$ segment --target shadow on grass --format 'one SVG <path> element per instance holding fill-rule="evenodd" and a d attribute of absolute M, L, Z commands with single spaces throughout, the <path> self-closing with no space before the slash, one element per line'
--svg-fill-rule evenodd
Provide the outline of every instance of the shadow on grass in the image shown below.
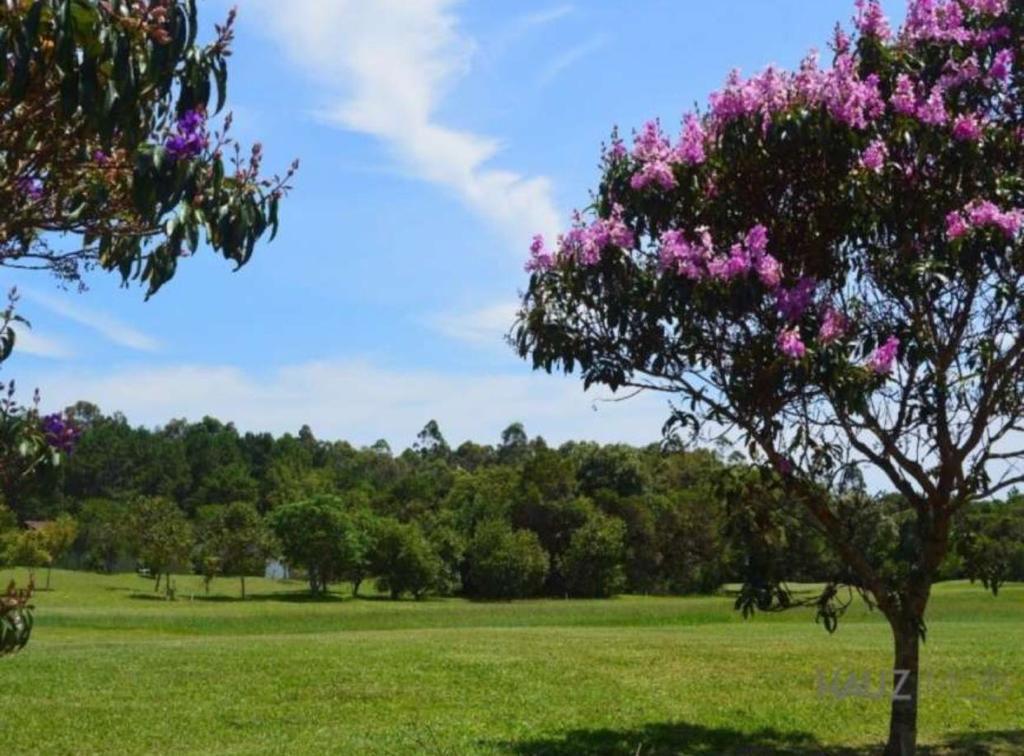
<path fill-rule="evenodd" d="M 789 732 L 766 728 L 751 733 L 725 727 L 715 728 L 681 722 L 650 725 L 646 727 L 626 730 L 600 729 L 570 731 L 561 737 L 512 743 L 505 742 L 497 745 L 506 753 L 522 756 L 664 756 L 679 754 L 698 756 L 771 756 L 777 754 L 795 756 L 873 756 L 881 752 L 881 744 L 864 747 L 836 747 L 823 745 L 809 733 L 796 731 Z M 1000 756 L 1024 753 L 1024 730 L 978 732 L 954 736 L 941 745 L 922 746 L 919 751 L 920 756 Z"/>
<path fill-rule="evenodd" d="M 258 594 L 249 594 L 244 600 L 239 596 L 195 594 L 190 594 L 178 592 L 176 596 L 176 602 L 231 603 L 271 602 L 292 603 L 339 603 L 351 601 L 351 597 L 342 596 L 334 594 L 318 595 L 314 596 L 307 592 Z M 146 593 L 137 591 L 130 594 L 127 598 L 140 601 L 168 601 L 167 597 L 162 590 L 158 592 Z"/>

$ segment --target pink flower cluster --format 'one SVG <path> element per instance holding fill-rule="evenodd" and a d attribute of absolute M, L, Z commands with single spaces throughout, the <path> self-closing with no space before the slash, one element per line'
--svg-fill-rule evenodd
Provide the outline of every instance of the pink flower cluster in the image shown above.
<path fill-rule="evenodd" d="M 698 165 L 705 161 L 707 134 L 700 118 L 694 114 L 688 114 L 684 117 L 682 132 L 678 142 L 674 147 L 670 139 L 663 134 L 657 121 L 648 121 L 634 140 L 633 157 L 640 165 L 640 170 L 631 178 L 631 186 L 638 190 L 653 183 L 665 191 L 677 186 L 673 168 L 677 164 Z"/>
<path fill-rule="evenodd" d="M 779 289 L 776 293 L 776 302 L 778 311 L 781 317 L 790 322 L 795 322 L 800 320 L 813 301 L 818 282 L 813 278 L 805 276 L 800 278 L 795 286 L 789 289 Z"/>
<path fill-rule="evenodd" d="M 878 0 L 856 0 L 855 6 L 857 11 L 855 19 L 855 24 L 860 34 L 866 37 L 875 37 L 884 41 L 889 39 L 891 35 L 891 28 Z"/>
<path fill-rule="evenodd" d="M 533 272 L 550 270 L 555 265 L 555 255 L 546 247 L 544 239 L 542 235 L 538 234 L 533 237 L 530 247 L 530 256 L 524 268 L 528 272 Z"/>
<path fill-rule="evenodd" d="M 699 228 L 697 242 L 691 242 L 683 232 L 674 230 L 665 232 L 661 238 L 659 258 L 662 269 L 675 272 L 693 281 L 699 281 L 707 278 L 724 281 L 754 273 L 767 288 L 774 290 L 780 285 L 782 276 L 781 264 L 767 252 L 767 231 L 763 225 L 757 225 L 748 232 L 743 242 L 733 244 L 727 253 L 716 253 L 709 231 Z"/>
<path fill-rule="evenodd" d="M 952 133 L 954 138 L 959 141 L 979 141 L 983 133 L 982 125 L 977 117 L 972 115 L 959 115 L 955 121 Z"/>
<path fill-rule="evenodd" d="M 778 336 L 776 342 L 780 352 L 785 356 L 794 360 L 800 360 L 805 356 L 807 349 L 801 338 L 798 328 L 795 327 L 782 330 Z"/>
<path fill-rule="evenodd" d="M 991 78 L 998 82 L 1004 82 L 1009 78 L 1012 68 L 1014 60 L 1014 52 L 1010 49 L 1003 49 L 997 52 L 989 69 L 988 73 Z"/>
<path fill-rule="evenodd" d="M 577 214 L 578 224 L 563 236 L 559 237 L 557 251 L 552 251 L 547 248 L 542 235 L 534 235 L 530 248 L 530 257 L 524 267 L 528 272 L 547 271 L 554 267 L 559 259 L 574 260 L 580 264 L 590 266 L 599 262 L 601 253 L 606 247 L 613 246 L 630 249 L 635 243 L 635 236 L 622 217 L 622 206 L 615 204 L 608 219 L 597 218 L 588 226 L 582 224 Z"/>
<path fill-rule="evenodd" d="M 985 17 L 997 17 L 1006 13 L 1008 8 L 1007 0 L 910 0 L 902 34 L 910 42 L 935 41 L 955 42 L 959 44 L 980 43 L 984 44 L 992 40 L 990 30 L 973 32 L 966 27 L 967 15 L 974 14 Z"/>
<path fill-rule="evenodd" d="M 837 310 L 829 306 L 824 313 L 818 335 L 818 339 L 821 344 L 826 346 L 839 340 L 845 336 L 849 327 L 849 319 Z"/>
<path fill-rule="evenodd" d="M 884 344 L 875 349 L 868 359 L 867 364 L 868 369 L 879 375 L 889 374 L 892 370 L 897 357 L 900 344 L 900 340 L 894 336 L 890 336 Z"/>
<path fill-rule="evenodd" d="M 956 240 L 966 235 L 973 229 L 985 227 L 997 227 L 1010 239 L 1016 236 L 1024 223 L 1024 210 L 1016 209 L 1004 211 L 989 200 L 974 200 L 966 205 L 962 210 L 950 212 L 946 217 L 946 230 L 949 240 Z"/>
<path fill-rule="evenodd" d="M 859 163 L 861 168 L 868 171 L 876 173 L 881 173 L 889 156 L 888 149 L 884 141 L 880 139 L 876 139 L 869 144 L 862 154 Z"/>
<path fill-rule="evenodd" d="M 830 70 L 819 70 L 816 57 L 813 53 L 802 64 L 800 70 L 796 75 L 771 67 L 745 82 L 735 70 L 730 75 L 724 89 L 711 95 L 710 100 L 712 122 L 718 130 L 738 118 L 755 115 L 761 116 L 766 127 L 774 115 L 796 104 L 813 107 L 823 104 L 834 118 L 854 128 L 864 129 L 884 113 L 884 102 L 880 92 L 878 76 L 872 75 L 863 80 L 858 73 L 855 59 L 849 54 L 839 54 Z"/>

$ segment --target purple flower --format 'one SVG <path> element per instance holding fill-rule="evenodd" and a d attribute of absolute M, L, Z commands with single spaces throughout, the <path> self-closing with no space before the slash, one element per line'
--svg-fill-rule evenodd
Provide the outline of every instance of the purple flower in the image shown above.
<path fill-rule="evenodd" d="M 26 198 L 33 202 L 38 202 L 44 197 L 44 185 L 41 179 L 34 177 L 23 177 L 18 180 L 17 185 L 19 189 Z"/>
<path fill-rule="evenodd" d="M 990 67 L 988 72 L 992 79 L 1000 82 L 1004 82 L 1009 78 L 1014 59 L 1014 52 L 1010 49 L 1003 49 L 996 54 Z"/>
<path fill-rule="evenodd" d="M 205 114 L 199 109 L 185 111 L 178 119 L 176 125 L 176 132 L 170 135 L 164 144 L 169 156 L 174 160 L 194 158 L 203 152 L 207 147 L 209 142 L 206 130 L 206 123 Z"/>
<path fill-rule="evenodd" d="M 784 329 L 779 335 L 777 339 L 777 345 L 781 353 L 787 357 L 794 360 L 798 360 L 804 357 L 806 353 L 806 347 L 801 338 L 798 329 L 794 327 L 789 329 Z"/>
<path fill-rule="evenodd" d="M 549 270 L 553 267 L 555 260 L 554 255 L 545 246 L 543 235 L 537 234 L 533 238 L 530 248 L 530 257 L 525 266 L 525 271 L 530 272 L 545 271 Z"/>
<path fill-rule="evenodd" d="M 995 16 L 1004 14 L 1007 10 L 1007 0 L 960 0 L 966 8 L 982 15 L 990 15 Z"/>
<path fill-rule="evenodd" d="M 970 228 L 967 224 L 962 213 L 957 211 L 953 211 L 946 215 L 946 233 L 950 240 L 955 240 L 964 236 L 969 232 Z"/>
<path fill-rule="evenodd" d="M 869 358 L 866 366 L 875 373 L 879 375 L 883 375 L 888 374 L 892 371 L 894 363 L 897 357 L 901 341 L 896 336 L 890 336 L 886 342 L 875 350 Z"/>
<path fill-rule="evenodd" d="M 781 265 L 778 260 L 768 253 L 755 260 L 755 267 L 757 274 L 763 285 L 772 290 L 777 288 L 781 284 L 782 272 Z"/>
<path fill-rule="evenodd" d="M 931 125 L 941 125 L 947 122 L 948 116 L 945 105 L 944 97 L 944 93 L 941 87 L 936 85 L 931 91 L 926 101 L 917 107 L 917 117 L 923 123 Z"/>
<path fill-rule="evenodd" d="M 977 141 L 981 139 L 982 133 L 982 128 L 977 117 L 972 115 L 960 115 L 955 119 L 953 130 L 953 138 L 959 141 Z"/>
<path fill-rule="evenodd" d="M 849 55 L 839 55 L 833 69 L 827 73 L 824 90 L 824 101 L 831 115 L 838 120 L 854 128 L 862 129 L 884 112 L 884 104 L 879 87 L 879 78 L 873 74 L 864 80 L 860 78 L 854 58 Z"/>
<path fill-rule="evenodd" d="M 758 258 L 765 254 L 767 248 L 768 238 L 767 228 L 761 224 L 757 224 L 748 231 L 745 240 L 745 244 L 752 257 Z"/>
<path fill-rule="evenodd" d="M 671 167 L 666 161 L 656 160 L 644 164 L 639 172 L 633 175 L 630 182 L 631 187 L 636 190 L 640 190 L 653 183 L 665 190 L 669 190 L 675 187 L 677 183 Z"/>
<path fill-rule="evenodd" d="M 865 149 L 861 156 L 859 163 L 862 168 L 869 171 L 877 173 L 881 173 L 888 157 L 888 150 L 885 142 L 881 139 L 876 139 Z"/>
<path fill-rule="evenodd" d="M 817 281 L 813 278 L 805 276 L 800 278 L 796 285 L 790 289 L 779 289 L 776 294 L 776 300 L 778 311 L 781 317 L 790 322 L 797 322 L 812 303 L 817 285 Z"/>
<path fill-rule="evenodd" d="M 855 21 L 855 25 L 862 35 L 868 37 L 875 37 L 884 41 L 890 38 L 891 32 L 888 20 L 885 16 L 878 0 L 856 0 L 857 15 Z"/>
<path fill-rule="evenodd" d="M 938 82 L 944 89 L 958 86 L 975 80 L 980 77 L 981 72 L 976 55 L 972 55 L 960 62 L 952 58 L 946 62 L 943 73 Z"/>
<path fill-rule="evenodd" d="M 848 318 L 837 310 L 829 306 L 825 311 L 819 331 L 818 338 L 819 342 L 823 345 L 828 345 L 840 339 L 845 335 L 849 325 Z"/>
<path fill-rule="evenodd" d="M 705 146 L 707 135 L 701 120 L 695 114 L 688 114 L 684 119 L 682 135 L 676 149 L 676 153 L 680 161 L 689 165 L 698 165 L 703 163 L 706 157 Z"/>
<path fill-rule="evenodd" d="M 933 40 L 963 43 L 970 40 L 971 34 L 964 26 L 964 12 L 959 2 L 947 0 L 910 0 L 903 32 L 908 41 L 917 42 Z"/>
<path fill-rule="evenodd" d="M 81 432 L 59 414 L 51 414 L 43 418 L 40 422 L 40 428 L 48 445 L 57 451 L 69 454 L 73 451 Z"/>
<path fill-rule="evenodd" d="M 897 113 L 903 115 L 914 115 L 917 110 L 917 97 L 913 80 L 906 74 L 900 74 L 897 78 L 896 86 L 890 100 L 893 110 Z"/>
<path fill-rule="evenodd" d="M 702 231 L 700 243 L 692 244 L 681 231 L 671 230 L 663 233 L 660 240 L 659 259 L 660 265 L 663 270 L 675 272 L 693 281 L 699 281 L 708 275 L 709 262 L 713 254 L 711 238 L 707 231 Z"/>

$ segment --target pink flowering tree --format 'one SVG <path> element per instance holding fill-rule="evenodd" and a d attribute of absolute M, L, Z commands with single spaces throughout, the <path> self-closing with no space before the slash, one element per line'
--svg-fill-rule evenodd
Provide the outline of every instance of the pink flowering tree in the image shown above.
<path fill-rule="evenodd" d="M 1024 454 L 1016 434 L 1024 427 L 1024 250 L 1021 245 L 1024 149 L 1023 51 L 1024 7 L 1001 0 L 911 0 L 903 29 L 891 29 L 876 1 L 858 2 L 853 36 L 837 30 L 827 67 L 812 53 L 794 73 L 770 68 L 748 80 L 733 72 L 703 111 L 684 115 L 678 134 L 648 122 L 628 146 L 614 133 L 594 202 L 551 247 L 535 237 L 527 267 L 531 275 L 513 336 L 518 352 L 540 370 L 579 371 L 586 385 L 667 392 L 674 400 L 670 425 L 741 441 L 825 533 L 848 569 L 844 580 L 884 614 L 894 632 L 894 678 L 904 694 L 893 702 L 887 754 L 915 752 L 918 699 L 918 655 L 932 582 L 948 548 L 951 519 L 969 503 L 1024 481 L 1015 466 Z M 858 467 L 871 467 L 899 493 L 911 515 L 897 547 L 883 559 L 853 536 L 837 499 L 838 482 Z M 817 604 L 830 629 L 842 611 L 837 584 L 830 584 Z M 785 604 L 788 595 L 781 588 L 766 594 Z"/>

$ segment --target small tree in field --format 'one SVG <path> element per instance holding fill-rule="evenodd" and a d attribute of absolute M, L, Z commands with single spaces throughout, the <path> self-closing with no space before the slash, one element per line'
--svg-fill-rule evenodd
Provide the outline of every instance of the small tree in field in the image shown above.
<path fill-rule="evenodd" d="M 165 592 L 168 597 L 173 597 L 172 572 L 188 565 L 193 543 L 192 526 L 174 501 L 160 498 L 139 499 L 133 504 L 129 517 L 129 531 L 132 535 L 134 556 L 147 568 L 154 579 L 154 592 L 159 590 L 161 577 L 165 576 Z"/>
<path fill-rule="evenodd" d="M 420 527 L 414 522 L 402 523 L 392 519 L 384 519 L 378 525 L 371 567 L 377 576 L 377 586 L 379 590 L 387 592 L 392 600 L 396 600 L 408 592 L 417 600 L 424 598 L 429 591 L 436 590 L 443 578 L 444 563 Z"/>
<path fill-rule="evenodd" d="M 53 564 L 59 560 L 73 544 L 78 534 L 78 527 L 74 518 L 67 514 L 62 514 L 55 520 L 46 523 L 40 528 L 39 533 L 42 546 L 47 555 L 46 562 L 47 571 L 45 589 L 49 590 L 51 586 L 51 573 Z"/>
<path fill-rule="evenodd" d="M 330 583 L 336 581 L 364 562 L 367 542 L 358 531 L 342 500 L 335 496 L 323 495 L 309 500 L 283 505 L 269 515 L 270 525 L 280 543 L 285 557 L 291 564 L 306 569 L 311 592 L 314 596 L 326 594 Z"/>
<path fill-rule="evenodd" d="M 204 565 L 208 560 L 220 574 L 239 577 L 242 599 L 246 597 L 245 579 L 247 575 L 263 575 L 267 560 L 275 553 L 276 545 L 266 525 L 254 506 L 246 502 L 236 502 L 219 509 L 214 520 L 208 527 L 203 545 Z"/>
<path fill-rule="evenodd" d="M 886 616 L 894 636 L 896 681 L 906 680 L 892 704 L 887 754 L 913 754 L 916 746 L 919 650 L 931 586 L 947 552 L 952 518 L 969 504 L 1024 481 L 1019 433 L 1024 427 L 1024 176 L 1024 49 L 1024 4 L 1002 0 L 910 0 L 905 27 L 893 33 L 875 0 L 859 1 L 855 39 L 837 29 L 829 68 L 810 55 L 795 74 L 771 68 L 747 81 L 735 72 L 705 111 L 684 116 L 678 140 L 667 136 L 656 121 L 644 125 L 629 148 L 614 135 L 590 217 L 580 215 L 554 248 L 535 238 L 528 267 L 532 274 L 513 337 L 519 353 L 541 369 L 580 370 L 585 384 L 666 392 L 678 398 L 669 424 L 745 442 L 751 456 L 775 472 L 788 500 L 801 504 L 848 567 L 846 580 Z M 871 516 L 872 500 L 842 511 L 834 494 L 851 467 L 872 467 L 899 493 L 910 512 L 895 549 L 882 560 L 851 537 L 850 523 Z M 818 604 L 829 629 L 841 613 L 836 584 L 830 584 Z M 776 585 L 765 594 L 786 603 L 786 590 Z"/>

